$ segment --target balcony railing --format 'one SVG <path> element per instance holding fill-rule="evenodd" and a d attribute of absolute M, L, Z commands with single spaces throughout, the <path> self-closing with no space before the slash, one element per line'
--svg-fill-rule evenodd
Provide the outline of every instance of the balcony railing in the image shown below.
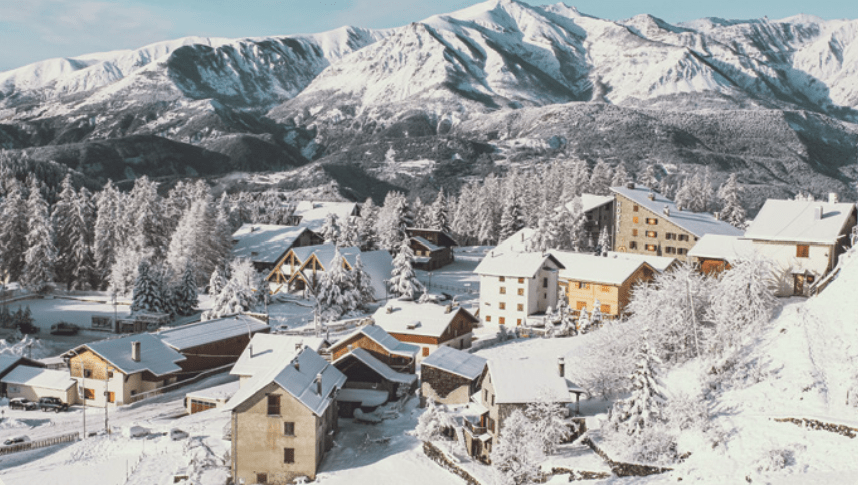
<path fill-rule="evenodd" d="M 474 436 L 478 436 L 486 433 L 487 431 L 486 427 L 481 426 L 473 424 L 469 420 L 465 419 L 464 422 L 465 428 Z"/>

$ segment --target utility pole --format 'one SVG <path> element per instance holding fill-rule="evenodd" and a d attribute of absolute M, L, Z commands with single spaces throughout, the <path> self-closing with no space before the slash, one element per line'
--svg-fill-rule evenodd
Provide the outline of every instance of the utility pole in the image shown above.
<path fill-rule="evenodd" d="M 105 430 L 108 436 L 110 435 L 109 423 L 108 416 L 108 409 L 110 393 L 109 390 L 109 378 L 110 368 L 105 362 L 105 388 L 104 392 L 105 402 Z"/>

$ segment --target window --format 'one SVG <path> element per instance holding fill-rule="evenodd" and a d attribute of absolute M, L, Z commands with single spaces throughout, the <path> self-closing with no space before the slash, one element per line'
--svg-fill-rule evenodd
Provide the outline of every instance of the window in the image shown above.
<path fill-rule="evenodd" d="M 505 282 L 505 277 L 501 276 L 500 278 L 499 276 L 499 282 Z"/>
<path fill-rule="evenodd" d="M 610 305 L 608 304 L 602 304 L 600 307 L 600 312 L 603 314 L 610 314 Z"/>
<path fill-rule="evenodd" d="M 653 231 L 647 231 L 646 234 L 646 236 L 652 238 L 656 238 L 657 236 L 657 232 Z"/>
<path fill-rule="evenodd" d="M 629 244 L 629 248 L 632 249 L 637 249 L 637 245 L 636 241 L 631 241 Z"/>
<path fill-rule="evenodd" d="M 806 278 L 806 282 L 809 283 L 813 283 L 814 281 L 815 280 L 813 275 L 807 275 Z"/>
<path fill-rule="evenodd" d="M 488 390 L 484 390 L 484 402 L 488 404 L 489 398 Z"/>
<path fill-rule="evenodd" d="M 679 234 L 677 238 L 679 242 L 680 241 L 689 241 L 689 236 L 686 234 Z"/>
<path fill-rule="evenodd" d="M 84 398 L 88 400 L 94 400 L 95 398 L 95 394 L 93 389 L 84 388 Z"/>
<path fill-rule="evenodd" d="M 646 224 L 651 225 L 657 225 L 658 223 L 658 219 L 656 218 L 647 218 L 646 220 Z"/>
<path fill-rule="evenodd" d="M 665 236 L 666 239 L 669 240 L 675 239 L 675 234 L 673 233 L 666 233 Z"/>
<path fill-rule="evenodd" d="M 83 374 L 84 372 L 84 378 L 91 378 L 92 376 L 92 370 L 90 369 L 85 368 Z"/>
<path fill-rule="evenodd" d="M 491 322 L 491 316 L 487 315 L 485 318 L 486 323 L 487 322 Z"/>
<path fill-rule="evenodd" d="M 423 347 L 422 350 L 422 356 L 424 357 L 429 356 L 430 352 L 429 348 L 427 347 Z"/>
<path fill-rule="evenodd" d="M 586 302 L 582 301 L 577 301 L 576 306 L 576 310 L 581 310 L 585 308 L 586 308 Z"/>
<path fill-rule="evenodd" d="M 674 254 L 676 253 L 676 249 L 673 247 L 666 247 L 665 249 L 665 253 L 668 254 Z"/>
<path fill-rule="evenodd" d="M 267 414 L 269 415 L 280 416 L 280 395 L 267 395 Z"/>
<path fill-rule="evenodd" d="M 683 248 L 682 248 L 678 248 L 677 250 L 677 254 L 682 255 L 688 254 L 687 253 L 688 250 Z"/>
<path fill-rule="evenodd" d="M 610 287 L 605 285 L 601 285 L 600 288 L 601 292 L 610 292 Z"/>
<path fill-rule="evenodd" d="M 633 212 L 638 212 L 639 210 L 639 206 L 637 205 L 633 205 Z"/>
<path fill-rule="evenodd" d="M 525 280 L 523 277 L 519 277 L 518 279 L 518 283 L 521 284 L 522 284 L 526 281 Z"/>
<path fill-rule="evenodd" d="M 105 392 L 107 397 L 107 401 L 110 403 L 114 403 L 115 401 L 115 392 L 110 391 L 106 391 L 108 392 Z"/>
<path fill-rule="evenodd" d="M 505 302 L 500 302 L 499 305 L 499 309 L 501 310 L 505 310 Z"/>
<path fill-rule="evenodd" d="M 295 423 L 293 422 L 284 422 L 284 435 L 287 436 L 295 436 Z"/>
<path fill-rule="evenodd" d="M 580 289 L 587 290 L 589 289 L 589 284 L 584 282 L 579 282 L 578 284 L 578 288 Z"/>
<path fill-rule="evenodd" d="M 632 236 L 638 236 L 638 230 L 636 229 L 632 229 Z"/>
<path fill-rule="evenodd" d="M 284 463 L 287 464 L 291 464 L 295 462 L 294 453 L 294 448 L 284 448 Z"/>
<path fill-rule="evenodd" d="M 257 473 L 256 476 L 256 483 L 259 484 L 267 484 L 267 473 Z"/>
<path fill-rule="evenodd" d="M 495 404 L 495 396 L 493 393 L 491 396 L 491 405 L 494 406 Z"/>
<path fill-rule="evenodd" d="M 517 325 L 520 326 L 522 324 L 522 320 L 523 319 L 519 318 L 517 320 Z"/>
<path fill-rule="evenodd" d="M 505 324 L 505 317 L 502 316 L 498 318 L 498 323 L 501 324 Z"/>
<path fill-rule="evenodd" d="M 648 251 L 652 251 L 653 252 L 657 251 L 657 246 L 648 244 L 649 245 L 645 245 L 645 249 Z"/>
<path fill-rule="evenodd" d="M 524 311 L 524 308 L 523 304 L 517 304 L 517 310 L 520 311 Z"/>
<path fill-rule="evenodd" d="M 506 292 L 506 291 L 505 287 L 500 287 L 499 293 L 501 294 L 505 294 Z"/>
<path fill-rule="evenodd" d="M 796 250 L 796 257 L 801 258 L 808 258 L 809 256 L 809 245 L 797 245 Z"/>
<path fill-rule="evenodd" d="M 639 218 L 638 216 L 634 216 L 633 219 L 633 223 L 635 223 L 635 224 L 639 223 Z"/>
<path fill-rule="evenodd" d="M 543 287 L 546 288 L 548 287 L 548 279 L 549 278 L 545 277 L 543 279 Z"/>
<path fill-rule="evenodd" d="M 517 293 L 519 296 L 523 296 L 524 294 L 524 289 L 518 289 Z"/>

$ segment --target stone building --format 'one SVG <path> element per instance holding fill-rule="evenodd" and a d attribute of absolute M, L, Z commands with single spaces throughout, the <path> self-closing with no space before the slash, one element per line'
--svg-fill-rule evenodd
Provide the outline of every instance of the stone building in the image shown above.
<path fill-rule="evenodd" d="M 446 404 L 463 404 L 468 403 L 470 396 L 478 390 L 478 380 L 485 370 L 487 361 L 486 359 L 468 352 L 445 346 L 439 348 L 422 361 L 420 374 L 421 378 L 421 394 L 424 399 Z"/>

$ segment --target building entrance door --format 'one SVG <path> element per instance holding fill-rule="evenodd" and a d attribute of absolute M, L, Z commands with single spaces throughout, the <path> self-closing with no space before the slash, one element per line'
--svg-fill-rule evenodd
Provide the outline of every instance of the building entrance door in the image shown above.
<path fill-rule="evenodd" d="M 794 295 L 804 295 L 805 275 L 801 274 L 794 274 Z"/>

